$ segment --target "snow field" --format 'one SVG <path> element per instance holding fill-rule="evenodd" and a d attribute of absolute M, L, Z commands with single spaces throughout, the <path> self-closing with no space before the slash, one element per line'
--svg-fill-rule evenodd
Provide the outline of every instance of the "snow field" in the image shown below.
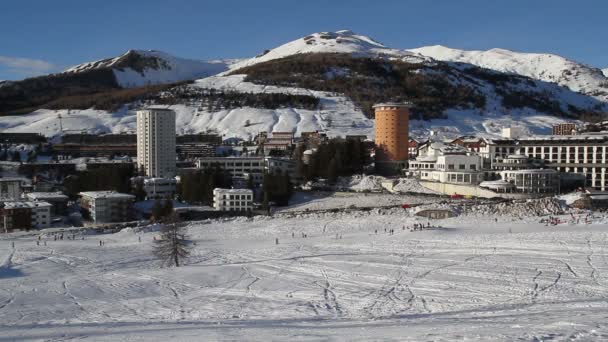
<path fill-rule="evenodd" d="M 403 211 L 383 214 L 315 216 L 217 220 L 189 224 L 188 231 L 195 244 L 186 267 L 161 269 L 151 253 L 153 231 L 137 232 L 132 229 L 109 235 L 87 236 L 85 240 L 48 241 L 47 247 L 36 246 L 35 235 L 5 235 L 1 237 L 0 260 L 12 255 L 0 272 L 0 328 L 5 339 L 41 339 L 144 340 L 148 341 L 205 339 L 212 340 L 324 339 L 329 340 L 515 340 L 574 339 L 595 340 L 608 338 L 606 323 L 608 284 L 608 265 L 606 261 L 606 217 L 597 215 L 589 225 L 544 226 L 538 217 L 490 216 L 464 216 L 434 222 L 442 226 L 414 233 L 402 227 L 427 221 Z M 17 246 L 13 253 L 9 245 L 13 240 Z M 384 229 L 396 229 L 393 236 Z M 99 238 L 107 243 L 99 247 Z"/>

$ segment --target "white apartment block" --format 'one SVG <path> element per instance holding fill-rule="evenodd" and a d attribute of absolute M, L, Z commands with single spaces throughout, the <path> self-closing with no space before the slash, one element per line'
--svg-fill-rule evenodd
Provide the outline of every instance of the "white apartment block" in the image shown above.
<path fill-rule="evenodd" d="M 91 220 L 97 223 L 121 222 L 131 220 L 133 215 L 133 205 L 135 198 L 135 196 L 128 194 L 120 193 L 112 191 L 89 191 L 89 192 L 80 192 L 81 199 L 80 204 L 83 209 L 89 213 Z"/>
<path fill-rule="evenodd" d="M 170 178 L 175 176 L 176 172 L 176 140 L 175 125 L 176 117 L 174 111 L 167 109 L 146 109 L 137 111 L 137 164 L 138 168 L 145 176 L 150 177 Z"/>
<path fill-rule="evenodd" d="M 222 211 L 251 211 L 253 208 L 253 191 L 249 189 L 231 189 L 215 188 L 213 192 L 214 204 L 215 210 Z"/>
<path fill-rule="evenodd" d="M 427 156 L 419 157 L 414 161 L 410 161 L 409 169 L 412 174 L 422 180 L 432 181 L 444 183 L 463 184 L 477 184 L 483 180 L 482 164 L 483 158 L 476 154 L 444 154 L 437 156 Z"/>
<path fill-rule="evenodd" d="M 201 158 L 196 161 L 196 167 L 200 169 L 205 169 L 217 167 L 221 168 L 224 171 L 229 173 L 231 177 L 239 179 L 239 178 L 243 179 L 248 176 L 253 177 L 254 182 L 261 181 L 263 175 L 265 170 L 265 159 L 262 157 L 210 157 L 206 158 Z"/>

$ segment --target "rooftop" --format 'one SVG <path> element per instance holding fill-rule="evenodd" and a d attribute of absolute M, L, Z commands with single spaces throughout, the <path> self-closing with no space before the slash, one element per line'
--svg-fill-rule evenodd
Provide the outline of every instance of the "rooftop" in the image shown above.
<path fill-rule="evenodd" d="M 214 192 L 218 191 L 217 192 L 233 194 L 252 194 L 252 190 L 250 189 L 230 189 L 220 188 L 216 188 L 215 187 Z"/>
<path fill-rule="evenodd" d="M 49 203 L 44 201 L 6 201 L 8 202 L 3 202 L 4 208 L 7 209 L 30 208 L 43 207 L 49 207 L 53 206 Z"/>
<path fill-rule="evenodd" d="M 387 102 L 385 103 L 379 103 L 372 106 L 373 108 L 382 107 L 406 107 L 408 108 L 413 106 L 413 103 L 409 102 L 402 102 L 398 103 L 394 102 Z"/>
<path fill-rule="evenodd" d="M 101 198 L 106 198 L 127 199 L 133 199 L 136 197 L 133 195 L 124 193 L 120 193 L 113 191 L 89 191 L 87 192 L 83 192 L 79 193 L 80 196 L 94 198 L 94 199 Z"/>
<path fill-rule="evenodd" d="M 26 194 L 26 197 L 33 200 L 54 199 L 63 199 L 67 200 L 68 198 L 69 197 L 61 192 L 31 192 Z"/>

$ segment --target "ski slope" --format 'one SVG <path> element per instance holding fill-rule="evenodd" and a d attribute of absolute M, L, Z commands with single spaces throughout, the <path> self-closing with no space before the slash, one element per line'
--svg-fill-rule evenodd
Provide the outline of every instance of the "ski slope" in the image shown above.
<path fill-rule="evenodd" d="M 54 241 L 49 235 L 42 235 L 48 246 L 36 246 L 37 235 L 1 235 L 0 240 L 0 282 L 0 328 L 3 340 L 118 340 L 141 341 L 194 340 L 472 340 L 481 341 L 604 340 L 608 338 L 607 322 L 608 268 L 606 257 L 606 216 L 596 216 L 589 225 L 572 223 L 546 227 L 537 217 L 499 216 L 475 214 L 439 221 L 441 228 L 412 232 L 401 227 L 425 222 L 403 211 L 369 212 L 288 215 L 280 213 L 276 218 L 238 219 L 192 223 L 188 232 L 195 243 L 186 267 L 162 269 L 152 255 L 153 228 L 142 232 L 127 230 L 115 234 L 78 236 L 75 240 Z M 385 228 L 395 228 L 395 235 L 385 233 Z M 566 223 L 570 216 L 560 216 Z"/>

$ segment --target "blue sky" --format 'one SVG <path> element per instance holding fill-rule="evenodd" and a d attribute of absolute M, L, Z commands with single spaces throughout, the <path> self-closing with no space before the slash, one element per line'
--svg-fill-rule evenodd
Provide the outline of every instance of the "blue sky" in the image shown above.
<path fill-rule="evenodd" d="M 498 47 L 519 51 L 554 53 L 598 67 L 608 67 L 608 47 L 605 40 L 608 35 L 608 1 L 522 0 L 499 1 L 487 0 L 398 0 L 305 1 L 285 0 L 157 1 L 132 1 L 8 0 L 0 4 L 0 79 L 17 79 L 62 70 L 74 64 L 118 55 L 131 48 L 161 50 L 177 56 L 201 59 L 250 57 L 264 50 L 313 32 L 347 29 L 369 36 L 391 47 L 410 48 L 438 44 L 465 49 L 486 49 Z"/>

